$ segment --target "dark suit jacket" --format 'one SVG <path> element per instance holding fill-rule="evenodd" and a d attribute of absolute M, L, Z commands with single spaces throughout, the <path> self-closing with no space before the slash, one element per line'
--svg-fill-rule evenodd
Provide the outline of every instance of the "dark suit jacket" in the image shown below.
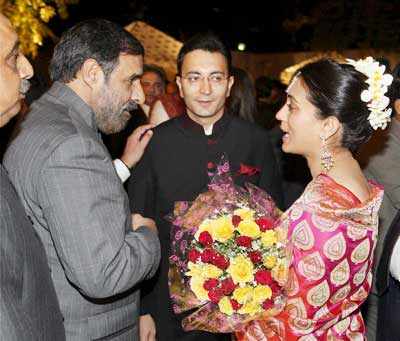
<path fill-rule="evenodd" d="M 13 187 L 9 181 L 5 171 L 0 164 L 0 339 L 6 341 L 47 341 L 57 341 L 66 339 L 62 318 L 43 246 L 28 219 Z"/>
<path fill-rule="evenodd" d="M 208 173 L 213 172 L 223 153 L 227 155 L 236 184 L 242 185 L 246 182 L 251 182 L 268 191 L 280 206 L 282 202 L 281 180 L 270 141 L 266 131 L 253 124 L 226 113 L 214 126 L 212 136 L 206 136 L 202 127 L 194 122 L 186 115 L 172 119 L 158 126 L 141 162 L 136 166 L 128 186 L 128 191 L 131 201 L 131 209 L 156 219 L 161 243 L 162 258 L 158 276 L 152 283 L 147 283 L 144 289 L 145 293 L 143 297 L 142 313 L 150 313 L 156 321 L 158 340 L 215 340 L 219 336 L 205 333 L 183 333 L 179 320 L 173 314 L 169 298 L 167 278 L 168 270 L 168 260 L 170 249 L 170 224 L 164 219 L 165 215 L 171 212 L 176 201 L 194 200 L 199 193 L 206 191 L 210 179 Z M 251 175 L 240 174 L 241 164 L 258 168 L 258 173 Z"/>

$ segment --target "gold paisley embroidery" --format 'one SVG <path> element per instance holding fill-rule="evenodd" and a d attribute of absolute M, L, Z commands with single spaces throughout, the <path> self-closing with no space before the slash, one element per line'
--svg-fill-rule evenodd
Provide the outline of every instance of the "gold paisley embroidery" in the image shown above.
<path fill-rule="evenodd" d="M 314 287 L 309 290 L 307 294 L 307 302 L 314 307 L 320 307 L 324 305 L 328 300 L 330 295 L 330 291 L 329 286 L 327 280 L 325 280 L 321 282 L 321 283 Z"/>
<path fill-rule="evenodd" d="M 297 276 L 293 268 L 292 267 L 289 271 L 288 281 L 285 286 L 286 292 L 289 297 L 294 296 L 299 292 L 299 284 Z"/>
<path fill-rule="evenodd" d="M 297 206 L 293 206 L 291 210 L 290 211 L 290 218 L 292 221 L 297 220 L 301 217 L 303 213 L 303 209 L 301 207 Z"/>
<path fill-rule="evenodd" d="M 348 301 L 346 300 L 342 305 L 342 318 L 344 318 L 348 316 L 352 313 L 357 309 L 359 308 L 359 305 L 353 302 Z"/>
<path fill-rule="evenodd" d="M 308 334 L 312 332 L 314 328 L 314 326 L 313 321 L 309 319 L 293 318 L 289 318 L 289 324 L 292 329 L 297 333 L 300 334 Z"/>
<path fill-rule="evenodd" d="M 351 322 L 349 317 L 346 318 L 340 321 L 333 327 L 334 331 L 340 335 L 342 335 L 349 327 Z"/>
<path fill-rule="evenodd" d="M 330 276 L 330 282 L 336 286 L 341 286 L 348 282 L 350 274 L 350 267 L 348 262 L 346 258 L 341 262 L 331 271 Z"/>
<path fill-rule="evenodd" d="M 307 221 L 303 221 L 298 224 L 297 225 L 294 230 L 292 235 L 292 239 L 296 247 L 303 250 L 310 250 L 314 246 L 315 240 L 313 233 Z"/>
<path fill-rule="evenodd" d="M 330 299 L 331 304 L 335 304 L 343 300 L 347 297 L 350 292 L 351 288 L 349 284 L 346 285 L 335 292 Z"/>
<path fill-rule="evenodd" d="M 342 232 L 340 232 L 332 237 L 324 243 L 323 250 L 325 256 L 332 261 L 337 261 L 341 259 L 345 255 L 346 249 L 346 242 Z"/>
<path fill-rule="evenodd" d="M 323 232 L 332 232 L 336 230 L 339 225 L 335 222 L 330 219 L 324 218 L 317 214 L 311 216 L 311 220 L 314 226 L 318 229 Z"/>
<path fill-rule="evenodd" d="M 325 265 L 323 259 L 317 251 L 306 256 L 299 261 L 298 266 L 298 270 L 300 274 L 310 280 L 314 280 L 315 281 L 321 279 L 325 274 Z"/>
<path fill-rule="evenodd" d="M 368 238 L 366 238 L 354 249 L 351 255 L 351 261 L 356 264 L 362 263 L 362 262 L 366 261 L 369 255 L 370 251 L 370 242 Z"/>
<path fill-rule="evenodd" d="M 354 276 L 353 279 L 353 283 L 357 286 L 361 285 L 364 281 L 365 279 L 368 266 L 368 263 L 365 263 L 360 269 Z"/>
<path fill-rule="evenodd" d="M 354 241 L 359 240 L 363 238 L 367 235 L 367 230 L 365 226 L 359 225 L 349 225 L 347 228 L 347 233 L 348 237 Z"/>
<path fill-rule="evenodd" d="M 350 298 L 350 300 L 355 301 L 362 301 L 367 298 L 368 294 L 368 293 L 364 288 L 362 285 Z"/>
<path fill-rule="evenodd" d="M 302 299 L 299 296 L 298 298 L 290 299 L 287 302 L 286 308 L 285 309 L 289 314 L 292 318 L 303 318 L 303 319 L 307 317 L 307 310 Z"/>

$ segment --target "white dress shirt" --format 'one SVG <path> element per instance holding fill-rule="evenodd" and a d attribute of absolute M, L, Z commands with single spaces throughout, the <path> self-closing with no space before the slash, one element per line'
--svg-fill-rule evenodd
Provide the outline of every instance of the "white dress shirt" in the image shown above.
<path fill-rule="evenodd" d="M 113 161 L 114 167 L 118 175 L 122 182 L 123 183 L 129 178 L 131 174 L 129 168 L 125 165 L 124 161 L 123 163 L 120 159 L 116 159 L 114 160 Z"/>

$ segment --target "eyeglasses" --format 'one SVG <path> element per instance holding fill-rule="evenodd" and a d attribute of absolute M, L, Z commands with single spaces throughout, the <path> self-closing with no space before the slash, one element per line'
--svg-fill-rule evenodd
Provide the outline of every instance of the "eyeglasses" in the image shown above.
<path fill-rule="evenodd" d="M 229 77 L 222 74 L 213 74 L 206 76 L 201 75 L 197 74 L 192 74 L 188 76 L 184 76 L 180 77 L 188 81 L 190 85 L 196 86 L 203 82 L 205 78 L 207 78 L 209 83 L 213 85 L 220 85 L 224 83 Z"/>

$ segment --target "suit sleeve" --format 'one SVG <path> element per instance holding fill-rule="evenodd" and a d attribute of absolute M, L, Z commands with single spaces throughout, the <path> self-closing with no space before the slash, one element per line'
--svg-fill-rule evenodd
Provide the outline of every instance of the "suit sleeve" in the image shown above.
<path fill-rule="evenodd" d="M 126 291 L 139 282 L 154 275 L 160 259 L 160 248 L 158 237 L 149 229 L 142 227 L 135 231 L 131 230 L 131 216 L 126 195 L 109 157 L 101 144 L 96 141 L 78 136 L 73 136 L 59 145 L 53 152 L 43 166 L 39 176 L 38 195 L 55 247 L 68 279 L 86 295 L 95 298 L 104 298 Z"/>
<path fill-rule="evenodd" d="M 281 209 L 283 208 L 283 198 L 282 181 L 282 177 L 275 155 L 271 141 L 269 135 L 265 134 L 265 138 L 263 142 L 265 144 L 263 160 L 262 167 L 261 166 L 262 171 L 259 182 L 259 187 L 267 191 L 272 197 L 275 201 L 276 205 Z"/>
<path fill-rule="evenodd" d="M 31 340 L 35 338 L 35 330 L 34 326 L 31 322 L 31 318 L 27 315 L 21 300 L 21 294 L 25 292 L 22 287 L 24 274 L 21 268 L 24 266 L 23 241 L 18 240 L 18 234 L 14 231 L 18 231 L 18 226 L 14 226 L 14 220 L 11 213 L 12 207 L 10 207 L 4 197 L 0 197 L 0 228 L 1 232 L 0 255 L 0 330 L 1 340 Z M 0 176 L 0 184 L 3 186 L 2 180 Z"/>
<path fill-rule="evenodd" d="M 151 159 L 152 149 L 152 141 L 151 141 L 144 154 L 141 160 L 133 170 L 131 178 L 129 179 L 127 187 L 131 210 L 134 213 L 139 213 L 147 217 L 156 218 L 155 205 L 156 197 L 155 193 L 156 187 L 156 181 L 154 175 Z M 152 313 L 154 310 L 154 300 L 152 294 L 155 288 L 159 273 L 157 273 L 153 278 L 142 283 L 141 288 L 141 297 L 140 314 L 144 315 Z"/>

